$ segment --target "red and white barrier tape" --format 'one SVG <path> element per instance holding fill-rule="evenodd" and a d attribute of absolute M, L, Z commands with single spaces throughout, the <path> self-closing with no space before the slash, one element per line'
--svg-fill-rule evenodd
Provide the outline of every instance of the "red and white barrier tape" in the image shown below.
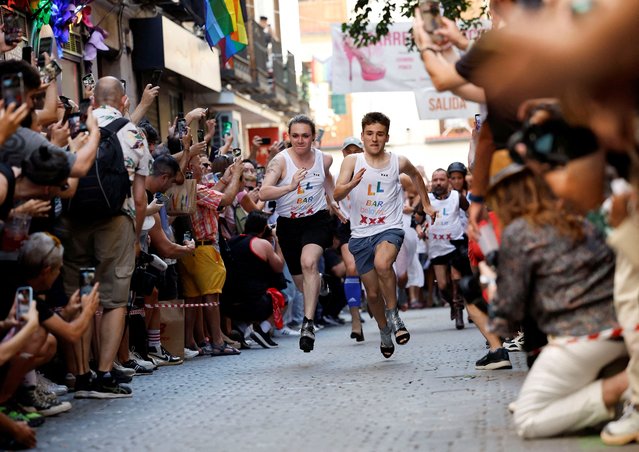
<path fill-rule="evenodd" d="M 624 329 L 620 327 L 618 328 L 612 328 L 588 335 L 575 337 L 549 337 L 549 343 L 553 344 L 562 345 L 602 340 L 608 340 L 622 338 L 623 336 Z M 639 332 L 639 324 L 633 328 L 633 332 Z"/>
<path fill-rule="evenodd" d="M 212 303 L 186 303 L 182 304 L 178 303 L 173 304 L 165 303 L 159 303 L 153 305 L 145 304 L 145 308 L 151 309 L 156 308 L 182 308 L 209 307 L 217 305 Z"/>

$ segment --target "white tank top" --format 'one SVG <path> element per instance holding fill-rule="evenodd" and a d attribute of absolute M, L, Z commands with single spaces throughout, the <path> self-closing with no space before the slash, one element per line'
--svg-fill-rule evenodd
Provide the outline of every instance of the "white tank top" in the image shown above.
<path fill-rule="evenodd" d="M 366 163 L 365 154 L 356 154 L 356 161 L 354 171 L 354 175 L 362 168 L 366 169 L 361 181 L 350 193 L 351 210 L 350 212 L 351 236 L 357 238 L 368 237 L 393 228 L 403 229 L 402 212 L 403 200 L 399 178 L 399 160 L 396 154 L 390 153 L 390 163 L 386 168 L 382 169 L 373 168 Z"/>
<path fill-rule="evenodd" d="M 306 176 L 298 185 L 297 189 L 287 193 L 278 199 L 276 205 L 276 213 L 280 216 L 288 218 L 298 218 L 311 215 L 327 208 L 324 185 L 325 176 L 322 152 L 316 149 L 311 149 L 315 156 L 313 165 L 307 172 Z M 298 170 L 291 158 L 288 150 L 282 152 L 286 165 L 286 175 L 277 185 L 277 187 L 285 186 L 290 184 L 293 176 Z"/>
<path fill-rule="evenodd" d="M 447 198 L 439 201 L 432 193 L 429 193 L 430 202 L 433 208 L 439 212 L 434 224 L 429 224 L 428 232 L 429 236 L 429 243 L 428 245 L 429 255 L 430 259 L 448 254 L 455 250 L 455 246 L 450 243 L 450 240 L 457 240 L 463 238 L 464 231 L 460 217 L 459 194 L 456 190 L 452 190 Z"/>

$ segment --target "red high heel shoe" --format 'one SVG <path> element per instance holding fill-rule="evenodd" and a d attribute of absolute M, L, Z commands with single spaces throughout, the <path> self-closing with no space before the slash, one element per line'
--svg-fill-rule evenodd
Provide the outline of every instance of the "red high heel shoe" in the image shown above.
<path fill-rule="evenodd" d="M 359 48 L 355 47 L 350 39 L 343 39 L 343 47 L 349 62 L 349 81 L 352 81 L 352 61 L 355 56 L 360 65 L 362 78 L 367 81 L 374 81 L 382 79 L 385 75 L 385 68 L 378 66 L 371 62 L 367 56 Z"/>

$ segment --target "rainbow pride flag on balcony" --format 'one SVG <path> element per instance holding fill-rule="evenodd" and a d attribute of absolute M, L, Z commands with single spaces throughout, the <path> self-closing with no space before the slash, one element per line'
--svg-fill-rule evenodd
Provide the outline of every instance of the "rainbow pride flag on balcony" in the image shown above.
<path fill-rule="evenodd" d="M 246 16 L 244 0 L 203 0 L 206 13 L 205 28 L 206 39 L 210 46 L 218 45 L 223 53 L 223 60 L 228 61 L 231 57 L 245 48 L 248 43 L 244 17 Z"/>

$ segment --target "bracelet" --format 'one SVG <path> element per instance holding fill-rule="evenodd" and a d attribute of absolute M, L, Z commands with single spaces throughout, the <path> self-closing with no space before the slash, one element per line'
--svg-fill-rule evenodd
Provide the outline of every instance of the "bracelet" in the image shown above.
<path fill-rule="evenodd" d="M 467 195 L 467 199 L 474 203 L 484 203 L 485 199 L 484 196 L 476 195 L 472 195 L 474 194 L 470 193 Z"/>
<path fill-rule="evenodd" d="M 426 51 L 430 51 L 436 54 L 440 52 L 439 51 L 431 46 L 428 46 L 420 50 L 420 54 L 426 52 Z"/>
<path fill-rule="evenodd" d="M 224 184 L 225 185 L 229 185 L 229 182 L 228 182 L 222 178 L 219 181 L 219 182 Z"/>

